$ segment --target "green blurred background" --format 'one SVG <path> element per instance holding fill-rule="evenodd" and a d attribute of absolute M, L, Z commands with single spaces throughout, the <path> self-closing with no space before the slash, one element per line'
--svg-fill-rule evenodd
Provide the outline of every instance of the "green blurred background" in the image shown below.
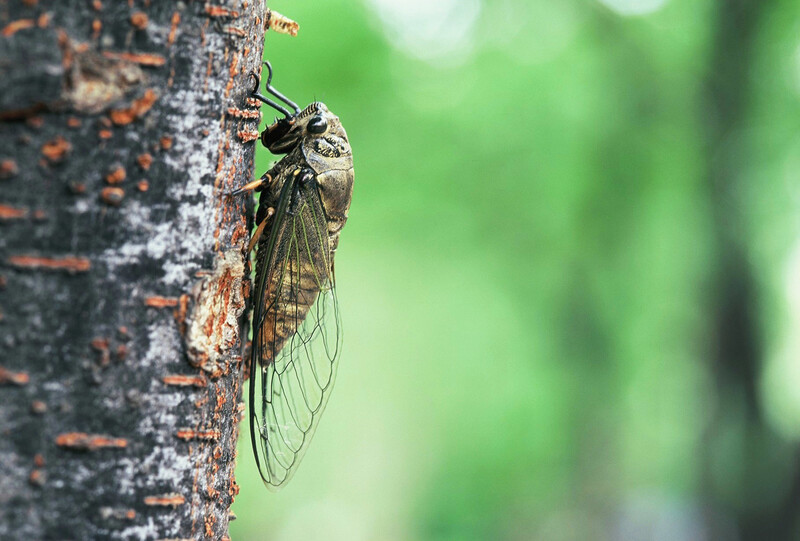
<path fill-rule="evenodd" d="M 800 184 L 800 4 L 795 0 L 304 0 L 276 2 L 269 6 L 301 23 L 298 38 L 268 32 L 265 53 L 275 67 L 275 85 L 302 105 L 319 98 L 342 118 L 354 150 L 356 183 L 350 217 L 337 253 L 337 281 L 346 337 L 336 388 L 308 453 L 293 480 L 277 495 L 265 490 L 254 467 L 246 423 L 242 426 L 233 540 L 411 540 L 800 539 Z M 273 157 L 260 148 L 257 169 L 266 171 Z"/>

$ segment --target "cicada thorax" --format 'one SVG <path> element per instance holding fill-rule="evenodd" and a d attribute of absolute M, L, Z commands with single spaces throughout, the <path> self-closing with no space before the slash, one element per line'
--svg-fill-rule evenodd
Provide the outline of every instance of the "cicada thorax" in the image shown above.
<path fill-rule="evenodd" d="M 315 102 L 305 109 L 300 115 L 312 115 L 325 118 L 328 128 L 325 133 L 317 137 L 310 137 L 303 139 L 301 147 L 303 157 L 316 174 L 316 183 L 328 223 L 328 229 L 334 252 L 338 243 L 338 236 L 347 219 L 349 207 L 351 202 L 354 179 L 352 151 L 347 135 L 338 118 L 330 112 L 323 103 Z"/>

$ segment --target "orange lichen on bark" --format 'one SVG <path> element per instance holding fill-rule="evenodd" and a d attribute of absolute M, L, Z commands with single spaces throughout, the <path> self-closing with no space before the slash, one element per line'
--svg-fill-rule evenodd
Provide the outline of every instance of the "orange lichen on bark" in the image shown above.
<path fill-rule="evenodd" d="M 45 143 L 41 149 L 42 154 L 51 162 L 57 162 L 62 160 L 71 149 L 71 145 L 67 140 L 60 136 L 59 136 L 54 139 Z"/>
<path fill-rule="evenodd" d="M 40 269 L 51 270 L 65 270 L 69 272 L 86 272 L 91 268 L 91 263 L 89 259 L 76 257 L 51 258 L 34 256 L 21 255 L 19 256 L 12 256 L 7 260 L 11 265 L 20 268 Z"/>
<path fill-rule="evenodd" d="M 141 180 L 137 183 L 137 189 L 141 192 L 146 192 L 149 188 L 149 182 L 145 179 Z"/>
<path fill-rule="evenodd" d="M 151 307 L 174 307 L 178 305 L 178 298 L 170 298 L 159 296 L 152 296 L 145 299 L 145 305 Z"/>
<path fill-rule="evenodd" d="M 101 190 L 100 198 L 103 202 L 109 205 L 115 206 L 119 206 L 122 202 L 124 198 L 125 194 L 124 189 L 117 187 L 106 187 Z"/>
<path fill-rule="evenodd" d="M 26 124 L 29 126 L 37 129 L 42 127 L 44 124 L 44 118 L 41 116 L 30 116 L 25 119 Z"/>
<path fill-rule="evenodd" d="M 169 493 L 167 494 L 144 497 L 144 504 L 150 506 L 177 506 L 185 504 L 185 498 L 181 494 L 175 493 Z"/>
<path fill-rule="evenodd" d="M 21 19 L 12 22 L 5 26 L 0 32 L 4 37 L 10 37 L 15 33 L 21 30 L 32 28 L 34 27 L 36 23 L 33 19 Z"/>
<path fill-rule="evenodd" d="M 238 130 L 237 135 L 241 141 L 245 143 L 253 141 L 259 139 L 259 132 L 256 130 Z"/>
<path fill-rule="evenodd" d="M 126 177 L 126 172 L 123 167 L 118 165 L 111 171 L 106 175 L 105 179 L 107 183 L 112 185 L 121 183 Z"/>
<path fill-rule="evenodd" d="M 42 486 L 44 483 L 44 475 L 40 469 L 33 469 L 29 476 L 29 481 L 32 485 L 37 486 Z"/>
<path fill-rule="evenodd" d="M 167 385 L 180 386 L 192 386 L 202 388 L 207 387 L 208 381 L 204 376 L 200 375 L 195 376 L 181 375 L 170 375 L 162 377 L 162 381 Z"/>
<path fill-rule="evenodd" d="M 100 354 L 99 362 L 100 366 L 106 366 L 110 364 L 109 341 L 107 338 L 94 338 L 90 343 L 91 347 Z"/>
<path fill-rule="evenodd" d="M 72 128 L 76 128 L 81 126 L 82 125 L 82 121 L 78 118 L 73 116 L 74 117 L 69 117 L 67 121 L 67 125 Z"/>
<path fill-rule="evenodd" d="M 89 343 L 93 348 L 100 351 L 108 350 L 109 344 L 109 338 L 95 338 Z"/>
<path fill-rule="evenodd" d="M 86 192 L 86 187 L 85 183 L 80 182 L 76 181 L 71 181 L 68 185 L 70 190 L 75 194 L 81 194 Z"/>
<path fill-rule="evenodd" d="M 171 19 L 171 26 L 167 41 L 168 45 L 172 45 L 175 40 L 177 28 L 179 23 L 181 19 L 179 11 L 175 11 Z"/>
<path fill-rule="evenodd" d="M 93 39 L 97 39 L 100 35 L 102 30 L 102 21 L 99 19 L 94 19 L 91 24 L 92 33 L 92 37 Z"/>
<path fill-rule="evenodd" d="M 238 63 L 239 65 L 239 55 L 237 54 L 232 58 L 229 72 L 230 76 L 225 89 L 225 98 L 229 97 L 232 90 L 234 86 L 235 77 L 239 72 Z"/>
<path fill-rule="evenodd" d="M 136 160 L 141 169 L 145 171 L 149 170 L 150 167 L 153 161 L 153 157 L 148 153 L 143 153 L 137 156 Z"/>
<path fill-rule="evenodd" d="M 28 213 L 29 212 L 27 208 L 17 208 L 6 205 L 0 204 L 0 220 L 5 220 L 18 219 L 27 217 Z"/>
<path fill-rule="evenodd" d="M 240 37 L 244 37 L 248 34 L 242 29 L 237 27 L 231 26 L 227 26 L 223 28 L 224 32 L 231 35 L 235 35 Z"/>
<path fill-rule="evenodd" d="M 159 67 L 166 64 L 166 58 L 160 55 L 145 53 L 118 53 L 106 51 L 102 54 L 107 58 L 121 60 L 125 60 L 142 65 Z"/>
<path fill-rule="evenodd" d="M 165 135 L 160 138 L 160 144 L 162 149 L 167 150 L 171 148 L 173 143 L 173 138 L 170 136 Z"/>
<path fill-rule="evenodd" d="M 122 438 L 115 438 L 103 435 L 94 435 L 78 432 L 73 432 L 69 433 L 63 433 L 56 437 L 56 445 L 72 449 L 85 450 L 91 451 L 103 448 L 125 448 L 128 444 L 127 440 Z"/>
<path fill-rule="evenodd" d="M 3 159 L 0 163 L 0 179 L 5 179 L 10 178 L 18 174 L 19 170 L 17 163 L 12 159 Z"/>
<path fill-rule="evenodd" d="M 208 92 L 208 86 L 211 74 L 213 70 L 213 60 L 214 56 L 213 51 L 210 51 L 207 62 L 207 67 L 205 77 L 204 88 L 204 92 Z"/>
<path fill-rule="evenodd" d="M 184 294 L 179 297 L 178 307 L 173 312 L 173 316 L 178 326 L 179 333 L 184 336 L 186 332 L 186 318 L 189 306 L 189 302 L 190 298 L 188 294 Z"/>
<path fill-rule="evenodd" d="M 204 519 L 205 533 L 208 538 L 214 538 L 214 532 L 213 528 L 216 522 L 216 517 L 212 514 L 207 514 Z"/>
<path fill-rule="evenodd" d="M 216 403 L 215 408 L 215 412 L 220 412 L 224 406 L 226 401 L 226 396 L 223 390 L 218 387 L 217 390 Z"/>
<path fill-rule="evenodd" d="M 148 89 L 141 98 L 135 100 L 128 109 L 112 110 L 109 115 L 113 123 L 117 125 L 122 125 L 129 124 L 149 111 L 157 99 L 157 96 L 154 90 Z"/>
<path fill-rule="evenodd" d="M 36 414 L 40 415 L 46 413 L 47 409 L 47 406 L 45 402 L 37 400 L 31 401 L 31 411 Z"/>
<path fill-rule="evenodd" d="M 147 14 L 143 12 L 139 11 L 131 14 L 130 19 L 132 25 L 137 29 L 142 30 L 146 28 L 149 21 Z"/>
<path fill-rule="evenodd" d="M 243 110 L 235 107 L 231 107 L 227 109 L 228 114 L 236 118 L 253 119 L 260 119 L 260 110 Z"/>
<path fill-rule="evenodd" d="M 246 228 L 242 225 L 237 225 L 231 235 L 231 244 L 235 245 L 242 239 L 246 239 L 248 236 L 248 232 Z"/>
<path fill-rule="evenodd" d="M 43 28 L 47 27 L 50 21 L 50 14 L 45 12 L 40 15 L 37 20 L 36 23 L 39 28 Z"/>
<path fill-rule="evenodd" d="M 98 133 L 99 138 L 102 139 L 108 139 L 112 137 L 114 133 L 110 130 L 106 129 L 101 129 Z"/>
<path fill-rule="evenodd" d="M 176 436 L 179 438 L 187 441 L 192 440 L 198 440 L 215 441 L 220 438 L 220 431 L 217 429 L 197 430 L 186 428 L 185 429 L 181 429 L 176 432 Z"/>
<path fill-rule="evenodd" d="M 0 366 L 0 384 L 4 384 L 9 383 L 20 386 L 25 385 L 29 383 L 30 379 L 29 375 L 25 372 L 13 372 L 6 369 Z"/>
<path fill-rule="evenodd" d="M 239 12 L 234 10 L 229 9 L 222 6 L 214 5 L 208 5 L 204 8 L 207 14 L 212 17 L 222 17 L 239 18 Z"/>

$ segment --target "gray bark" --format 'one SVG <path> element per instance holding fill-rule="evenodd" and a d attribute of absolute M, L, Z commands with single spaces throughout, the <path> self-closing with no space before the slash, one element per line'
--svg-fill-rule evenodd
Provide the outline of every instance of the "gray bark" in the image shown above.
<path fill-rule="evenodd" d="M 197 2 L 103 1 L 0 1 L 0 435 L 0 539 L 101 539 L 226 538 L 230 506 L 238 490 L 233 474 L 242 389 L 242 347 L 245 299 L 244 252 L 248 237 L 245 201 L 224 195 L 253 177 L 254 136 L 258 128 L 257 104 L 248 98 L 253 82 L 248 73 L 260 72 L 266 7 L 259 1 L 230 0 L 213 5 Z"/>

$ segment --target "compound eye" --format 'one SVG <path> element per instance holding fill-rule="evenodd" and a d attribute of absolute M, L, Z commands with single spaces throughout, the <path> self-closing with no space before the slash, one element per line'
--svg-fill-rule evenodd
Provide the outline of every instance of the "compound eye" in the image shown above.
<path fill-rule="evenodd" d="M 316 116 L 311 118 L 307 125 L 307 129 L 309 133 L 315 134 L 319 134 L 323 133 L 327 130 L 328 124 L 326 119 L 320 116 Z"/>

